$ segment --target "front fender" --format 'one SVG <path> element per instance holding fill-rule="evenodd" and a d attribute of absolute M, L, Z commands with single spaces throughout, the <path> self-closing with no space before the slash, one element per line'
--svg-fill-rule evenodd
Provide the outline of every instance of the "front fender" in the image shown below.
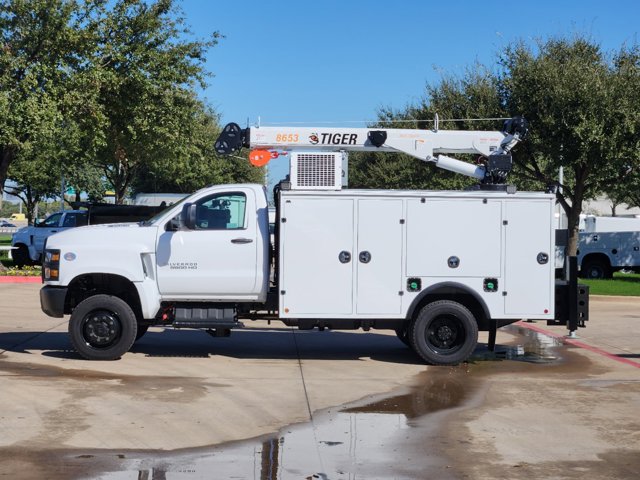
<path fill-rule="evenodd" d="M 156 282 L 150 278 L 146 278 L 143 282 L 138 282 L 134 283 L 139 296 L 143 318 L 148 319 L 154 319 L 160 308 L 161 300 L 161 296 Z"/>

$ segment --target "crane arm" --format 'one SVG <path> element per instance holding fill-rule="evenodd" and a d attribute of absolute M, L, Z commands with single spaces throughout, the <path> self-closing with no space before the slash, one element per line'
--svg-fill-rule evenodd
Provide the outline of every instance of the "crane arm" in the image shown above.
<path fill-rule="evenodd" d="M 235 123 L 228 124 L 223 130 L 215 145 L 216 151 L 221 154 L 230 154 L 244 147 L 261 150 L 306 151 L 371 151 L 404 153 L 424 161 L 433 163 L 439 167 L 479 179 L 486 183 L 502 183 L 511 168 L 511 150 L 527 133 L 527 122 L 521 116 L 505 122 L 504 131 L 477 131 L 355 128 L 289 127 L 255 127 L 242 129 Z M 448 153 L 453 154 L 476 154 L 487 158 L 486 165 L 475 165 L 444 155 Z"/>

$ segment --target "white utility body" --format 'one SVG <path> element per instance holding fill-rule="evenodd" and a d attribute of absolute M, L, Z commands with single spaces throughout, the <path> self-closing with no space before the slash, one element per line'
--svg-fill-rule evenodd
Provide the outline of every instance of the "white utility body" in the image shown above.
<path fill-rule="evenodd" d="M 490 331 L 490 346 L 495 343 L 495 329 L 523 318 L 566 323 L 571 315 L 586 321 L 587 311 L 575 312 L 579 301 L 566 282 L 556 286 L 552 259 L 555 247 L 554 194 L 519 192 L 503 183 L 511 167 L 510 150 L 526 132 L 524 119 L 513 119 L 502 132 L 260 127 L 241 129 L 235 124 L 227 125 L 215 145 L 220 154 L 234 153 L 244 146 L 255 148 L 249 158 L 258 165 L 277 155 L 290 155 L 290 177 L 275 188 L 275 217 L 271 222 L 265 187 L 250 184 L 209 186 L 143 223 L 78 228 L 50 237 L 45 254 L 41 308 L 54 318 L 70 314 L 69 330 L 74 348 L 87 359 L 119 358 L 151 325 L 204 329 L 216 336 L 227 336 L 231 329 L 243 326 L 239 319 L 276 319 L 302 329 L 392 329 L 428 363 L 453 364 L 466 360 L 476 347 L 479 329 Z M 344 188 L 348 151 L 401 152 L 480 180 L 480 187 L 468 191 L 356 190 Z M 443 153 L 476 153 L 484 159 L 476 166 L 447 156 Z"/>
<path fill-rule="evenodd" d="M 525 193 L 514 195 L 501 192 L 448 192 L 349 190 L 318 193 L 292 190 L 281 193 L 281 216 L 286 222 L 280 224 L 280 284 L 279 311 L 282 318 L 380 318 L 405 318 L 414 301 L 425 288 L 447 282 L 477 293 L 489 310 L 491 318 L 510 319 L 532 318 L 552 320 L 554 301 L 554 270 L 548 258 L 554 238 L 551 222 L 555 196 L 541 193 Z M 407 284 L 412 278 L 422 284 L 421 290 L 408 291 Z M 526 222 L 535 219 L 536 230 L 526 228 Z M 340 252 L 348 253 L 350 261 L 340 262 Z M 493 279 L 493 289 L 483 286 L 485 279 Z M 546 255 L 543 263 L 536 261 L 539 254 Z"/>

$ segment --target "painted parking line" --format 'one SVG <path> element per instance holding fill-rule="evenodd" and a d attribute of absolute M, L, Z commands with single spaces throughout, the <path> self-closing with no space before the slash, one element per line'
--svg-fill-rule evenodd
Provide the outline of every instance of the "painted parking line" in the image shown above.
<path fill-rule="evenodd" d="M 610 359 L 636 368 L 640 368 L 640 363 L 631 360 L 623 357 L 618 356 L 601 349 L 575 339 L 567 338 L 566 336 L 554 333 L 544 329 L 534 324 L 520 321 L 515 324 L 519 326 L 560 340 L 565 344 L 568 344 L 577 347 L 582 348 Z"/>

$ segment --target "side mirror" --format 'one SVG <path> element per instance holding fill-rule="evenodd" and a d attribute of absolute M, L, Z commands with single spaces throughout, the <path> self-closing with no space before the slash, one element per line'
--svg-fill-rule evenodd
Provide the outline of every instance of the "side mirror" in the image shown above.
<path fill-rule="evenodd" d="M 176 216 L 168 221 L 166 225 L 165 230 L 168 231 L 179 231 L 180 229 L 181 224 L 180 217 Z"/>
<path fill-rule="evenodd" d="M 196 230 L 196 213 L 197 205 L 192 203 L 184 204 L 181 214 L 181 221 L 182 225 L 191 230 Z"/>

